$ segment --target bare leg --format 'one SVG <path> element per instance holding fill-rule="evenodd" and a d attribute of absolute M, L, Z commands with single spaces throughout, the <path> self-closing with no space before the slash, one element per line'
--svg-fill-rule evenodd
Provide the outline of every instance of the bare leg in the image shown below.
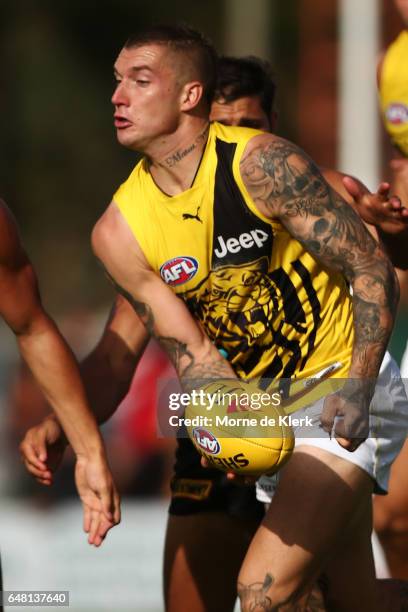
<path fill-rule="evenodd" d="M 309 446 L 298 446 L 291 460 L 282 472 L 282 477 L 266 517 L 253 539 L 239 576 L 239 593 L 243 612 L 299 610 L 298 602 L 308 591 L 319 575 L 342 550 L 343 559 L 355 555 L 354 566 L 360 565 L 359 573 L 354 577 L 339 561 L 338 568 L 348 585 L 343 597 L 336 600 L 337 610 L 348 611 L 353 610 L 351 602 L 355 600 L 355 592 L 359 594 L 359 612 L 377 612 L 381 610 L 376 593 L 374 569 L 371 552 L 370 531 L 371 526 L 367 517 L 367 508 L 371 498 L 373 482 L 365 472 L 351 463 L 318 448 Z M 357 539 L 357 532 L 365 521 L 369 522 Z M 343 545 L 345 540 L 348 544 L 347 554 Z M 314 610 L 324 610 L 323 606 Z"/>
<path fill-rule="evenodd" d="M 408 580 L 408 472 L 407 468 L 408 462 L 408 441 L 404 446 L 393 465 L 391 471 L 389 494 L 385 496 L 375 496 L 374 501 L 374 526 L 384 550 L 391 574 L 393 578 Z"/>
<path fill-rule="evenodd" d="M 368 584 L 376 602 L 381 601 L 379 586 L 381 582 L 373 580 L 375 574 L 374 561 L 370 541 L 372 518 L 372 509 L 371 500 L 367 499 L 365 504 L 360 511 L 355 513 L 353 522 L 342 535 L 341 542 L 337 547 L 337 554 L 326 566 L 325 572 L 327 579 L 327 607 L 332 612 L 351 610 L 371 610 L 372 603 L 362 606 L 362 588 L 368 588 Z"/>
<path fill-rule="evenodd" d="M 166 539 L 164 565 L 164 583 L 166 612 L 232 612 L 236 601 L 236 585 L 238 573 L 252 537 L 258 525 L 257 521 L 244 521 L 219 512 L 201 513 L 183 516 L 169 515 Z"/>

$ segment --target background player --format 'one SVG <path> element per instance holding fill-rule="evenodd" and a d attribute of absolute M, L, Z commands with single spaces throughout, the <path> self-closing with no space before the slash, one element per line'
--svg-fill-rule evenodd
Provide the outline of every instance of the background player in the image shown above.
<path fill-rule="evenodd" d="M 173 499 L 170 510 L 166 551 L 166 589 L 177 610 L 177 602 L 187 601 L 190 610 L 213 610 L 222 605 L 223 609 L 232 609 L 235 598 L 235 579 L 251 535 L 257 523 L 261 511 L 250 488 L 238 489 L 226 483 L 222 473 L 202 469 L 197 454 L 188 440 L 181 439 L 177 457 L 176 476 L 173 482 Z M 87 389 L 100 421 L 108 419 L 127 391 L 136 363 L 145 346 L 145 333 L 133 310 L 123 298 L 119 298 L 100 342 L 82 366 Z M 276 116 L 273 108 L 275 88 L 268 65 L 253 58 L 238 59 L 224 58 L 220 63 L 216 100 L 212 107 L 212 118 L 236 125 L 247 125 L 268 130 L 273 129 Z M 43 463 L 35 463 L 39 448 L 44 449 L 46 439 L 50 445 L 59 438 L 59 427 L 51 420 L 27 436 L 24 448 L 27 454 L 29 467 L 43 482 L 50 483 L 52 476 Z M 372 216 L 377 213 L 379 222 L 383 221 L 385 197 L 383 192 L 368 199 L 360 189 L 358 196 L 359 206 Z M 214 552 L 217 563 L 225 568 L 222 574 L 204 561 L 201 552 L 210 540 L 221 543 Z M 395 229 L 402 221 L 393 214 L 393 201 L 387 203 L 387 222 Z M 343 175 L 327 170 L 328 180 L 337 181 L 336 188 L 344 190 L 341 180 Z M 53 467 L 52 446 L 47 466 Z M 201 500 L 197 490 L 197 482 L 201 487 Z M 195 493 L 189 495 L 188 484 Z"/>
<path fill-rule="evenodd" d="M 224 57 L 219 60 L 219 72 L 217 90 L 211 112 L 211 120 L 220 122 L 226 125 L 252 127 L 272 132 L 276 131 L 278 115 L 275 108 L 276 86 L 270 64 L 255 57 L 236 58 Z M 367 224 L 370 231 L 377 239 L 381 239 L 396 268 L 408 266 L 408 256 L 405 249 L 395 248 L 395 243 L 401 245 L 408 237 L 408 209 L 402 205 L 400 197 L 389 197 L 389 183 L 381 183 L 376 194 L 371 194 L 365 185 L 358 180 L 333 169 L 321 168 L 322 174 L 329 184 L 345 198 L 356 210 Z M 394 193 L 400 194 L 394 188 Z"/>
<path fill-rule="evenodd" d="M 387 49 L 380 60 L 378 67 L 378 82 L 380 105 L 384 125 L 394 147 L 394 156 L 390 163 L 393 186 L 404 202 L 408 202 L 408 73 L 407 69 L 408 53 L 408 0 L 395 0 L 394 3 L 403 21 L 405 28 Z M 384 498 L 376 498 L 374 504 L 374 524 L 385 551 L 392 577 L 408 579 L 408 480 L 407 476 L 408 444 L 406 443 L 392 468 L 390 484 L 390 494 Z M 408 279 L 407 266 L 403 266 L 405 272 L 398 273 L 401 286 L 402 307 L 406 309 L 408 304 Z M 400 241 L 395 237 L 395 251 L 407 254 L 406 241 Z M 408 375 L 407 349 L 401 365 L 401 374 L 406 381 Z"/>

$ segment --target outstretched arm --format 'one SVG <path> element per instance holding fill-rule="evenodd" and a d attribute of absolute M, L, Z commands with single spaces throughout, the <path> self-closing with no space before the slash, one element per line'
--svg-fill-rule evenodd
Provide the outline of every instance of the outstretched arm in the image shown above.
<path fill-rule="evenodd" d="M 408 210 L 403 204 L 399 196 L 389 194 L 391 187 L 389 183 L 384 182 L 379 185 L 376 193 L 371 193 L 364 184 L 354 178 L 343 175 L 342 182 L 348 197 L 352 198 L 351 202 L 365 223 L 369 224 L 369 228 L 375 228 L 377 235 L 392 263 L 396 267 L 404 270 L 408 269 L 408 255 L 406 247 L 408 236 Z M 342 195 L 342 190 L 335 188 Z"/>
<path fill-rule="evenodd" d="M 9 211 L 4 206 L 0 210 L 0 314 L 15 334 L 20 351 L 48 400 L 57 414 L 76 453 L 81 454 L 96 451 L 102 451 L 103 444 L 93 418 L 87 407 L 85 395 L 75 360 L 71 351 L 52 320 L 43 309 L 40 298 L 35 274 L 29 261 L 21 246 L 15 223 Z"/>
<path fill-rule="evenodd" d="M 380 241 L 386 253 L 390 259 L 394 267 L 404 270 L 408 268 L 408 259 L 407 250 L 405 246 L 408 239 L 408 210 L 399 196 L 403 193 L 399 184 L 400 191 L 393 185 L 394 192 L 400 195 L 391 195 L 391 185 L 386 182 L 380 183 L 376 192 L 372 193 L 361 181 L 356 178 L 332 169 L 320 168 L 323 176 L 329 185 L 354 208 L 366 225 L 368 230 L 376 240 Z"/>
<path fill-rule="evenodd" d="M 77 456 L 76 476 L 78 489 L 84 504 L 85 523 L 90 534 L 90 543 L 100 543 L 99 538 L 94 530 L 94 526 L 99 524 L 98 512 L 103 510 L 107 519 L 111 521 L 110 526 L 119 520 L 119 502 L 107 464 L 103 443 L 94 419 L 87 405 L 85 394 L 80 378 L 78 367 L 71 351 L 52 320 L 43 309 L 40 298 L 34 271 L 21 245 L 14 219 L 4 203 L 0 203 L 0 314 L 15 333 L 20 351 L 49 402 L 55 411 Z"/>
<path fill-rule="evenodd" d="M 286 141 L 270 135 L 261 135 L 251 140 L 241 162 L 241 174 L 250 194 L 259 208 L 265 215 L 279 219 L 292 235 L 303 244 L 308 251 L 328 268 L 341 272 L 353 287 L 353 300 L 355 337 L 349 377 L 361 380 L 361 397 L 359 401 L 363 409 L 367 409 L 372 396 L 379 369 L 391 332 L 399 293 L 398 284 L 391 264 L 380 247 L 370 235 L 357 214 L 338 194 L 330 188 L 313 162 L 296 146 Z M 328 430 L 333 423 L 334 417 L 325 425 Z M 354 443 L 344 443 L 348 448 L 353 447 Z"/>

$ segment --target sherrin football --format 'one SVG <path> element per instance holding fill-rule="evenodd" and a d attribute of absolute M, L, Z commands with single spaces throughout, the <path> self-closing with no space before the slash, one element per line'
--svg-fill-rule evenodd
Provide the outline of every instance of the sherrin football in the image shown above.
<path fill-rule="evenodd" d="M 209 465 L 224 471 L 244 475 L 258 476 L 262 474 L 271 474 L 277 472 L 290 458 L 294 445 L 294 437 L 292 429 L 287 423 L 287 417 L 280 405 L 280 395 L 276 392 L 270 394 L 256 387 L 254 383 L 238 380 L 220 380 L 206 384 L 190 394 L 190 401 L 185 412 L 185 423 L 188 434 L 197 450 L 208 461 Z"/>

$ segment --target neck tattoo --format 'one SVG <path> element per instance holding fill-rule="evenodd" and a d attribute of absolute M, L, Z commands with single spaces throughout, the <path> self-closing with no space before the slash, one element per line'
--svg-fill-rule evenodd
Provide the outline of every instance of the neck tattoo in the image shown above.
<path fill-rule="evenodd" d="M 166 158 L 164 162 L 167 167 L 170 168 L 174 167 L 174 166 L 188 155 L 200 145 L 205 139 L 209 128 L 209 124 L 206 124 L 204 129 L 196 138 L 192 144 L 183 149 L 178 150 L 170 156 Z"/>

